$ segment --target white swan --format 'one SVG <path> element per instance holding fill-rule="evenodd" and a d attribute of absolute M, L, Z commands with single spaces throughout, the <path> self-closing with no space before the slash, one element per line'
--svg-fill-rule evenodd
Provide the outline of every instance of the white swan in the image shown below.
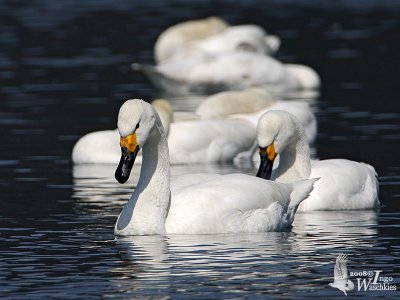
<path fill-rule="evenodd" d="M 287 68 L 279 61 L 267 55 L 245 51 L 233 51 L 217 55 L 199 55 L 180 60 L 176 62 L 167 63 L 152 67 L 136 64 L 131 66 L 136 70 L 141 70 L 151 81 L 156 87 L 173 94 L 184 94 L 193 93 L 208 94 L 226 90 L 240 90 L 254 86 L 259 86 L 264 87 L 275 93 L 299 90 L 306 88 L 319 88 L 311 83 L 304 86 L 305 77 L 302 72 L 296 72 Z M 319 81 L 313 80 L 315 84 L 319 84 Z"/>
<path fill-rule="evenodd" d="M 217 17 L 209 17 L 207 18 L 187 21 L 179 23 L 168 28 L 160 34 L 154 46 L 155 61 L 159 64 L 180 60 L 198 54 L 214 54 L 237 50 L 242 50 L 270 54 L 276 52 L 279 48 L 281 41 L 277 36 L 267 34 L 260 26 L 254 25 L 243 25 L 231 26 L 223 20 Z"/>
<path fill-rule="evenodd" d="M 164 128 L 169 128 L 168 137 L 171 163 L 177 164 L 182 163 L 201 163 L 222 162 L 231 161 L 237 154 L 246 150 L 251 146 L 256 137 L 256 131 L 254 126 L 245 120 L 192 120 L 170 123 L 173 117 L 170 115 L 172 108 L 166 111 L 159 105 L 155 107 L 160 116 L 166 116 L 162 119 Z M 91 133 L 81 138 L 76 144 L 72 153 L 72 161 L 77 164 L 90 163 L 117 163 L 119 160 L 120 150 L 116 143 L 119 138 L 118 132 L 114 130 Z"/>
<path fill-rule="evenodd" d="M 298 205 L 306 198 L 312 189 L 315 179 L 289 184 L 285 184 L 269 181 L 243 174 L 218 175 L 206 174 L 192 174 L 179 177 L 170 185 L 170 173 L 168 143 L 158 116 L 152 106 L 141 100 L 127 100 L 120 109 L 118 117 L 118 129 L 121 136 L 120 143 L 122 152 L 121 159 L 115 174 L 116 179 L 121 183 L 126 182 L 129 177 L 136 155 L 141 147 L 143 152 L 143 160 L 140 177 L 137 186 L 128 202 L 124 207 L 118 218 L 114 231 L 116 235 L 137 235 L 160 234 L 210 234 L 215 233 L 279 231 L 290 226 L 293 221 Z"/>
<path fill-rule="evenodd" d="M 155 59 L 158 64 L 166 61 L 172 58 L 178 52 L 188 47 L 194 41 L 203 39 L 226 30 L 229 25 L 223 20 L 217 17 L 209 17 L 204 19 L 192 20 L 179 23 L 168 28 L 160 34 L 156 41 L 154 48 Z"/>
<path fill-rule="evenodd" d="M 234 51 L 246 51 L 270 55 L 277 51 L 280 45 L 280 40 L 277 36 L 269 35 L 260 27 L 256 25 L 240 25 L 236 26 L 230 26 L 225 30 L 210 36 L 203 39 L 194 40 L 185 47 L 174 49 L 174 53 L 168 60 L 164 60 L 163 63 L 168 63 L 175 62 L 195 56 L 202 55 L 208 56 L 221 55 Z"/>
<path fill-rule="evenodd" d="M 206 98 L 197 108 L 196 113 L 203 119 L 227 118 L 244 119 L 250 122 L 256 127 L 259 119 L 265 112 L 272 110 L 283 110 L 292 113 L 301 123 L 305 130 L 307 139 L 309 143 L 314 142 L 317 132 L 317 124 L 315 116 L 308 103 L 304 101 L 279 101 L 275 100 L 269 92 L 262 88 L 255 87 L 246 89 L 242 91 L 231 91 L 221 92 Z"/>
<path fill-rule="evenodd" d="M 371 165 L 343 159 L 330 159 L 317 161 L 311 164 L 309 148 L 302 125 L 292 114 L 284 111 L 269 111 L 261 117 L 258 124 L 257 135 L 261 159 L 260 166 L 257 176 L 267 179 L 271 178 L 279 182 L 283 182 L 318 177 L 322 178 L 315 185 L 313 192 L 299 207 L 299 211 L 322 210 L 339 210 L 370 209 L 379 207 L 378 192 L 379 187 L 375 170 Z M 279 155 L 279 166 L 271 172 L 272 165 L 277 154 Z"/>

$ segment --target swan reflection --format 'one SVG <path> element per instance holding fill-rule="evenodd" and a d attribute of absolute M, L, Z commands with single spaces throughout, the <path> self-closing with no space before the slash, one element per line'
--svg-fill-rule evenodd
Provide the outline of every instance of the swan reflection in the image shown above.
<path fill-rule="evenodd" d="M 377 234 L 377 217 L 376 212 L 371 211 L 327 212 L 321 212 L 301 213 L 297 214 L 291 232 L 242 234 L 203 235 L 136 236 L 126 237 L 116 237 L 116 244 L 122 260 L 142 264 L 147 266 L 146 272 L 162 269 L 169 272 L 183 268 L 180 272 L 199 273 L 211 273 L 215 274 L 229 272 L 226 268 L 234 265 L 236 270 L 232 272 L 231 277 L 242 276 L 249 278 L 257 275 L 257 271 L 250 271 L 257 265 L 270 265 L 272 271 L 286 277 L 292 265 L 313 264 L 325 265 L 330 263 L 330 259 L 316 259 L 315 254 L 331 256 L 335 252 L 344 251 L 348 253 L 360 251 L 362 247 L 372 247 Z M 276 258 L 285 259 L 288 263 L 284 265 L 280 264 L 281 260 Z"/>

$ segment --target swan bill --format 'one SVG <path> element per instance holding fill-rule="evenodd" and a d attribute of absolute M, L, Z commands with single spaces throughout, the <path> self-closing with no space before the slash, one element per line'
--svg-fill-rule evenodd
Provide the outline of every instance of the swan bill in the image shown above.
<path fill-rule="evenodd" d="M 121 158 L 117 168 L 115 172 L 115 176 L 116 180 L 120 183 L 124 183 L 128 180 L 135 160 L 138 152 L 139 152 L 139 146 L 136 146 L 132 153 L 125 147 L 121 147 Z"/>
<path fill-rule="evenodd" d="M 120 140 L 121 154 L 121 158 L 118 166 L 115 173 L 115 177 L 119 183 L 125 183 L 129 178 L 131 170 L 138 152 L 139 152 L 139 147 L 137 142 L 136 131 L 131 134 L 125 137 L 121 137 Z"/>
<path fill-rule="evenodd" d="M 259 147 L 260 159 L 260 163 L 258 171 L 256 175 L 256 177 L 257 177 L 269 180 L 271 177 L 273 165 L 276 155 L 273 143 L 267 147 Z"/>

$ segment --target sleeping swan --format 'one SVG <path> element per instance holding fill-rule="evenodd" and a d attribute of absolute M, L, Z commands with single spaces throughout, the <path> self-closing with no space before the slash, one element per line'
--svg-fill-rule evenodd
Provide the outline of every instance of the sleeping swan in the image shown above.
<path fill-rule="evenodd" d="M 208 17 L 208 18 L 185 21 L 174 25 L 168 28 L 159 35 L 154 46 L 154 51 L 155 59 L 157 64 L 180 60 L 198 54 L 213 54 L 240 49 L 250 51 L 268 54 L 272 54 L 278 50 L 281 42 L 277 36 L 267 34 L 261 26 L 253 25 L 245 25 L 231 26 L 223 20 L 217 17 Z"/>
<path fill-rule="evenodd" d="M 185 21 L 174 25 L 168 28 L 159 35 L 154 46 L 154 53 L 156 62 L 159 64 L 171 59 L 176 53 L 188 48 L 193 41 L 201 40 L 226 30 L 229 26 L 225 21 L 217 17 L 208 17 L 208 18 Z"/>
<path fill-rule="evenodd" d="M 168 92 L 174 95 L 182 95 L 190 93 L 199 94 L 210 94 L 226 90 L 239 90 L 251 87 L 258 86 L 266 88 L 274 93 L 278 93 L 303 90 L 304 89 L 315 89 L 319 88 L 319 78 L 316 72 L 310 68 L 305 66 L 300 67 L 286 66 L 274 58 L 264 54 L 246 51 L 231 51 L 222 54 L 208 55 L 200 54 L 155 66 L 132 64 L 132 68 L 143 72 L 149 79 L 155 87 Z"/>
<path fill-rule="evenodd" d="M 310 163 L 310 157 L 309 146 L 306 140 L 304 130 L 302 126 L 295 116 L 285 111 L 269 111 L 260 118 L 257 130 L 257 136 L 261 161 L 257 176 L 266 179 L 272 178 L 278 182 L 287 182 L 309 178 L 320 177 L 309 197 L 300 205 L 299 211 L 324 210 L 341 210 L 372 209 L 379 206 L 378 193 L 379 188 L 375 170 L 371 165 L 343 159 L 327 159 Z M 272 171 L 272 166 L 277 153 L 279 157 L 279 166 Z"/>
<path fill-rule="evenodd" d="M 127 100 L 120 109 L 118 117 L 118 128 L 120 135 L 121 159 L 114 176 L 121 184 L 127 181 L 137 153 L 142 148 L 143 156 L 140 176 L 137 186 L 128 202 L 124 207 L 118 218 L 114 231 L 116 235 L 182 234 L 206 234 L 223 233 L 279 231 L 290 227 L 299 204 L 305 199 L 312 190 L 315 179 L 286 184 L 269 181 L 243 174 L 218 175 L 214 174 L 194 174 L 179 176 L 170 185 L 170 172 L 168 143 L 159 118 L 151 105 L 141 100 Z"/>
<path fill-rule="evenodd" d="M 253 124 L 255 129 L 259 119 L 265 112 L 272 110 L 283 110 L 292 113 L 301 123 L 305 130 L 306 136 L 309 143 L 313 143 L 316 137 L 317 131 L 317 124 L 315 116 L 311 108 L 307 102 L 303 101 L 288 100 L 282 101 L 275 100 L 271 94 L 265 89 L 258 87 L 254 87 L 239 91 L 227 91 L 218 93 L 208 97 L 197 107 L 196 112 L 202 119 L 212 119 L 225 118 L 244 119 Z"/>

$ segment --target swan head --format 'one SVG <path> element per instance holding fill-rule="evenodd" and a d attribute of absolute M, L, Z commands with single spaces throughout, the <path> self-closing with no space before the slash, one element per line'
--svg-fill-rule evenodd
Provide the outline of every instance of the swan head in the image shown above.
<path fill-rule="evenodd" d="M 302 131 L 302 126 L 295 116 L 285 111 L 273 110 L 267 112 L 260 117 L 257 127 L 257 140 L 259 147 L 260 158 L 261 160 L 259 169 L 257 173 L 257 177 L 267 179 L 271 178 L 272 169 L 275 158 L 279 154 L 292 143 L 295 138 L 298 137 L 298 130 Z M 303 130 L 303 136 L 304 134 L 304 128 Z"/>
<path fill-rule="evenodd" d="M 127 100 L 120 108 L 118 116 L 118 128 L 120 135 L 121 157 L 119 164 L 115 173 L 115 177 L 119 183 L 125 183 L 128 179 L 137 154 L 146 142 L 152 131 L 156 123 L 156 115 L 152 106 L 143 100 L 135 99 L 131 100 Z"/>

